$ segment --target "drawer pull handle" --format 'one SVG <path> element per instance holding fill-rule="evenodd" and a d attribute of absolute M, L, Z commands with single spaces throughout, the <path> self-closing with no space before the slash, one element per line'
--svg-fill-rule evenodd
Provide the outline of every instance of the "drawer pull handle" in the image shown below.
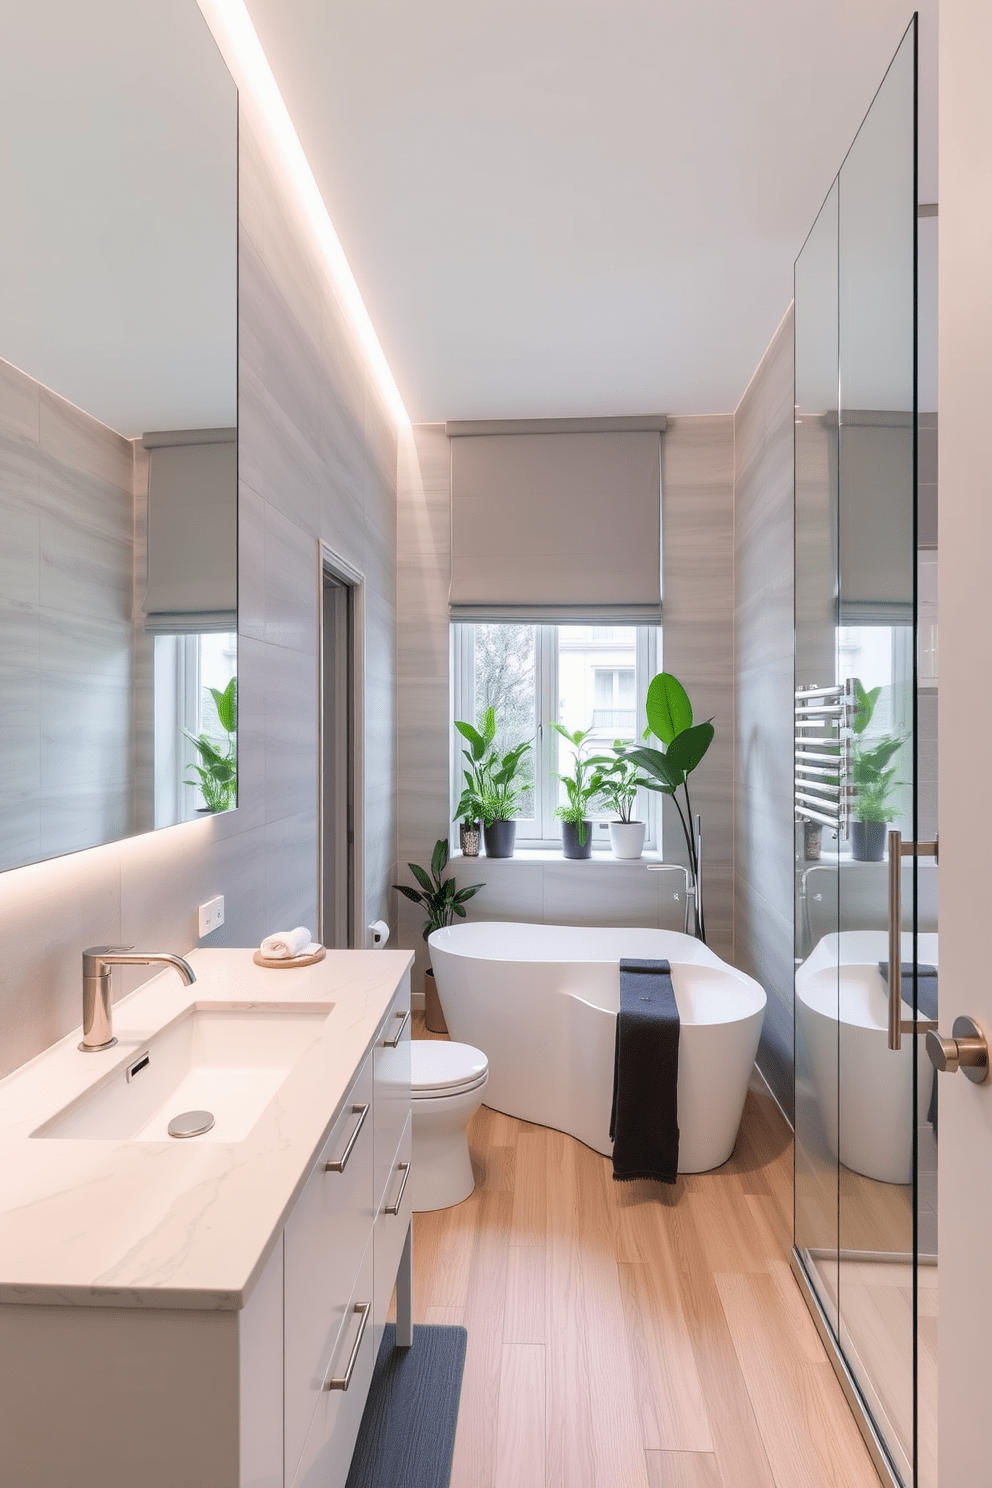
<path fill-rule="evenodd" d="M 398 1214 L 402 1203 L 403 1197 L 410 1173 L 411 1165 L 408 1161 L 398 1165 L 399 1170 L 403 1173 L 402 1181 L 394 1203 L 386 1206 L 385 1211 L 386 1214 L 394 1215 Z"/>
<path fill-rule="evenodd" d="M 410 1011 L 409 1009 L 404 1012 L 398 1011 L 395 1016 L 402 1019 L 402 1021 L 398 1030 L 393 1038 L 384 1039 L 383 1046 L 390 1048 L 396 1048 L 399 1044 L 410 1018 Z"/>
<path fill-rule="evenodd" d="M 326 1389 L 347 1391 L 349 1387 L 368 1321 L 372 1308 L 372 1302 L 354 1304 L 353 1312 L 362 1314 L 357 1335 L 355 1339 L 346 1369 L 343 1375 L 329 1378 L 326 1383 Z"/>
<path fill-rule="evenodd" d="M 325 1171 L 332 1172 L 344 1172 L 370 1109 L 368 1104 L 357 1104 L 352 1107 L 353 1113 L 357 1114 L 359 1118 L 340 1158 L 327 1161 L 325 1165 Z"/>

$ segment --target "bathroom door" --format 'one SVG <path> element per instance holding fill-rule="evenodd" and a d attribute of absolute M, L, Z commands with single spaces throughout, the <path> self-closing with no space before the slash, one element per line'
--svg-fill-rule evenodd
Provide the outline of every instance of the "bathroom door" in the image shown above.
<path fill-rule="evenodd" d="M 919 574 L 928 579 L 927 520 L 920 521 L 918 470 L 936 437 L 936 415 L 922 416 L 917 393 L 917 39 L 913 21 L 843 165 L 796 267 L 797 818 L 821 822 L 817 858 L 806 823 L 797 842 L 796 1111 L 796 1245 L 881 1471 L 900 1484 L 936 1488 L 936 1114 L 922 1034 L 903 1032 L 899 1049 L 889 1048 L 890 904 L 900 906 L 898 966 L 904 971 L 899 1024 L 935 1014 L 937 967 L 935 862 L 912 855 L 912 845 L 936 834 L 936 798 L 920 759 L 935 751 L 936 682 L 918 656 Z M 889 863 L 892 830 L 899 831 L 910 853 Z"/>

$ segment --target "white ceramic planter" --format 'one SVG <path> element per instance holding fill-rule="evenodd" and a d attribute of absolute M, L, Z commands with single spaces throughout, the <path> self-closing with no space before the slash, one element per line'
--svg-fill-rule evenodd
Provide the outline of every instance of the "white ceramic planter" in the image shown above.
<path fill-rule="evenodd" d="M 637 859 L 642 855 L 646 826 L 643 822 L 624 823 L 610 821 L 609 826 L 612 852 L 616 859 Z"/>

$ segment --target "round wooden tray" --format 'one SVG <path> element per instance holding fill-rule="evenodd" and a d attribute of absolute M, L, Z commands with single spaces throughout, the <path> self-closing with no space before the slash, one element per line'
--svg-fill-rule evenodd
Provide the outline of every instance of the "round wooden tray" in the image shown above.
<path fill-rule="evenodd" d="M 321 945 L 311 953 L 301 955 L 291 958 L 276 958 L 263 956 L 260 950 L 255 951 L 253 958 L 255 964 L 268 969 L 286 969 L 303 967 L 318 963 L 326 957 L 326 949 Z"/>

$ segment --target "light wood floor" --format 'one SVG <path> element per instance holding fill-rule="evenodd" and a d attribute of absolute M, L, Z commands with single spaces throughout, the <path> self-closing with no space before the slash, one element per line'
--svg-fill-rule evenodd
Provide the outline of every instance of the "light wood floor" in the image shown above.
<path fill-rule="evenodd" d="M 481 1108 L 469 1130 L 478 1187 L 461 1206 L 414 1217 L 414 1317 L 419 1322 L 465 1324 L 468 1344 L 451 1488 L 878 1488 L 877 1477 L 790 1270 L 792 1192 L 790 1132 L 756 1076 L 734 1158 L 716 1173 L 683 1178 L 672 1188 L 648 1182 L 613 1183 L 608 1161 L 568 1136 Z M 414 1036 L 427 1036 L 421 1013 Z"/>

